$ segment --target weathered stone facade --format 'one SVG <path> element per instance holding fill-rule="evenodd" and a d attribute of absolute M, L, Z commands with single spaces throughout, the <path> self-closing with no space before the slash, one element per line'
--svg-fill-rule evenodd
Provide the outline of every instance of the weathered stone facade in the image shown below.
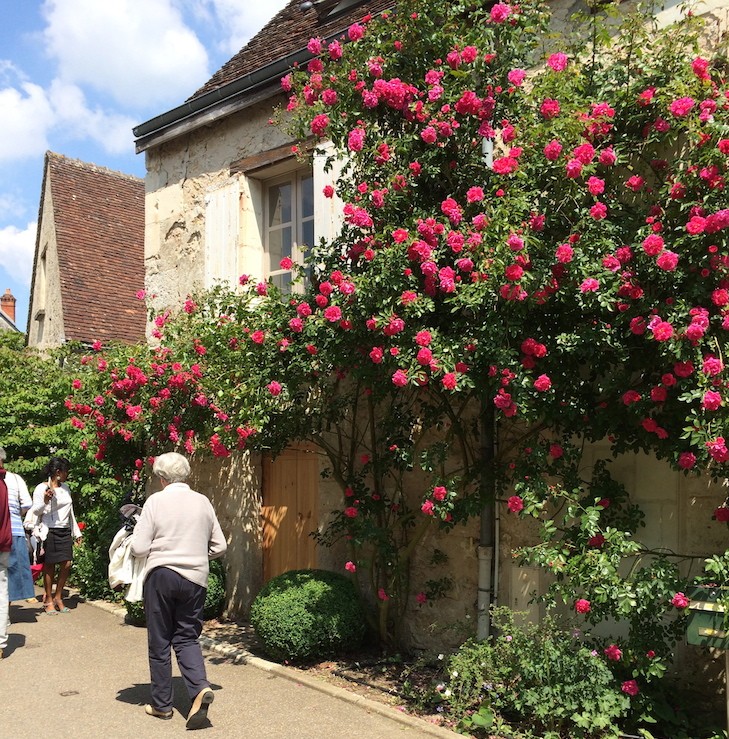
<path fill-rule="evenodd" d="M 300 167 L 293 157 L 278 159 L 267 167 L 246 169 L 245 161 L 292 144 L 281 127 L 269 125 L 273 105 L 282 99 L 267 97 L 208 125 L 180 133 L 176 138 L 147 149 L 145 261 L 146 286 L 154 307 L 160 310 L 180 305 L 187 295 L 206 286 L 206 263 L 215 258 L 211 244 L 206 244 L 206 211 L 214 194 L 226 191 L 239 206 L 225 231 L 234 258 L 227 261 L 225 278 L 232 281 L 236 274 L 249 274 L 258 279 L 265 277 L 263 241 L 263 183 L 267 178 Z M 640 538 L 646 545 L 687 555 L 687 574 L 698 574 L 702 558 L 727 548 L 727 528 L 711 521 L 711 513 L 728 491 L 704 478 L 688 478 L 669 469 L 667 465 L 645 455 L 627 455 L 614 461 L 613 476 L 635 494 L 635 501 L 645 510 L 647 525 Z M 431 605 L 418 606 L 412 597 L 405 625 L 405 639 L 411 646 L 443 648 L 461 641 L 465 635 L 475 633 L 478 618 L 479 522 L 475 520 L 444 535 L 432 527 L 413 563 L 412 594 L 422 590 L 427 580 L 448 577 L 453 582 L 445 597 Z M 261 584 L 260 524 L 260 463 L 248 454 L 232 462 L 207 466 L 205 473 L 198 472 L 199 488 L 212 497 L 231 545 L 229 553 L 229 612 L 245 613 Z M 497 602 L 527 613 L 533 620 L 540 616 L 539 607 L 529 602 L 533 592 L 544 588 L 543 576 L 535 569 L 517 567 L 512 560 L 513 549 L 532 541 L 537 529 L 510 515 L 502 505 L 498 518 L 498 555 Z M 322 186 L 331 181 L 318 160 L 313 167 L 317 238 L 335 233 L 340 217 L 337 201 L 321 197 Z M 709 19 L 705 38 L 714 50 L 726 49 L 729 13 L 727 0 L 711 0 L 696 9 Z M 320 529 L 325 526 L 332 512 L 341 505 L 341 493 L 330 479 L 323 479 L 320 486 Z M 341 571 L 347 552 L 341 548 L 320 551 L 318 565 Z M 576 3 L 554 3 L 557 25 L 578 7 Z M 586 453 L 586 464 L 607 450 L 599 443 Z M 669 23 L 676 10 L 673 6 L 659 16 L 660 23 Z M 443 564 L 433 565 L 434 550 L 442 553 Z M 410 490 L 415 500 L 422 491 Z"/>

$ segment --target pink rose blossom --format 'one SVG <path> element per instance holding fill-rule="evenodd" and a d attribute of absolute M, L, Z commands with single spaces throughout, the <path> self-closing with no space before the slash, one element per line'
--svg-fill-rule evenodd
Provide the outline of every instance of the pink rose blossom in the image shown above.
<path fill-rule="evenodd" d="M 310 128 L 313 134 L 320 137 L 324 135 L 329 124 L 329 117 L 325 114 L 319 114 L 311 121 Z"/>
<path fill-rule="evenodd" d="M 614 165 L 617 159 L 616 155 L 612 147 L 608 147 L 599 154 L 598 160 L 601 165 L 606 166 L 610 166 Z"/>
<path fill-rule="evenodd" d="M 349 40 L 355 42 L 362 38 L 364 34 L 364 27 L 358 23 L 354 23 L 349 27 L 348 32 L 348 36 Z"/>
<path fill-rule="evenodd" d="M 526 71 L 522 69 L 517 68 L 511 70 L 507 75 L 507 80 L 513 85 L 517 87 L 521 86 L 526 76 Z"/>
<path fill-rule="evenodd" d="M 524 504 L 523 500 L 520 496 L 514 495 L 509 498 L 507 502 L 507 506 L 509 511 L 513 513 L 518 513 L 524 509 Z"/>
<path fill-rule="evenodd" d="M 550 55 L 547 61 L 548 66 L 553 70 L 557 72 L 561 72 L 567 67 L 568 63 L 568 59 L 567 55 L 561 52 L 557 52 Z"/>
<path fill-rule="evenodd" d="M 591 194 L 595 196 L 599 195 L 603 193 L 605 189 L 605 180 L 599 177 L 591 176 L 587 181 L 587 186 L 588 190 Z"/>
<path fill-rule="evenodd" d="M 357 570 L 355 563 L 351 562 L 353 561 L 347 561 L 345 565 L 345 570 L 349 572 L 353 573 Z"/>
<path fill-rule="evenodd" d="M 679 257 L 677 253 L 665 250 L 657 257 L 656 263 L 659 268 L 666 271 L 674 271 L 677 266 Z"/>
<path fill-rule="evenodd" d="M 651 327 L 653 332 L 653 336 L 656 340 L 661 342 L 670 340 L 674 334 L 673 326 L 668 322 L 660 320 L 655 325 Z"/>
<path fill-rule="evenodd" d="M 678 609 L 684 609 L 688 607 L 690 601 L 688 597 L 682 592 L 678 592 L 671 598 L 671 604 Z"/>
<path fill-rule="evenodd" d="M 408 382 L 408 378 L 406 373 L 403 369 L 398 369 L 392 376 L 392 383 L 398 387 L 404 387 Z"/>
<path fill-rule="evenodd" d="M 714 509 L 713 518 L 719 522 L 729 522 L 729 507 L 723 505 Z"/>
<path fill-rule="evenodd" d="M 541 374 L 534 382 L 534 387 L 537 391 L 542 392 L 546 392 L 551 388 L 552 384 L 551 379 L 545 374 Z"/>
<path fill-rule="evenodd" d="M 608 210 L 606 205 L 602 202 L 598 202 L 590 208 L 590 216 L 596 220 L 600 220 L 604 219 L 607 215 Z"/>
<path fill-rule="evenodd" d="M 704 395 L 702 399 L 702 406 L 705 410 L 714 411 L 720 408 L 723 403 L 721 393 L 709 389 Z"/>
<path fill-rule="evenodd" d="M 551 140 L 544 148 L 544 154 L 547 159 L 551 161 L 556 161 L 559 157 L 561 153 L 563 148 L 561 144 L 556 140 Z"/>
<path fill-rule="evenodd" d="M 673 101 L 669 107 L 671 114 L 676 117 L 684 117 L 691 111 L 695 104 L 694 98 L 688 97 L 684 97 Z"/>
<path fill-rule="evenodd" d="M 512 9 L 510 5 L 500 2 L 492 6 L 490 13 L 491 20 L 495 23 L 503 23 L 512 13 Z"/>
<path fill-rule="evenodd" d="M 560 111 L 560 107 L 559 100 L 548 98 L 541 103 L 540 110 L 541 115 L 546 119 L 552 119 L 559 115 Z"/>
<path fill-rule="evenodd" d="M 568 263 L 572 261 L 574 255 L 574 251 L 572 247 L 568 244 L 562 244 L 557 247 L 555 254 L 557 261 L 561 263 Z"/>
<path fill-rule="evenodd" d="M 678 462 L 678 466 L 682 469 L 691 469 L 695 466 L 696 462 L 696 457 L 693 453 L 689 452 L 682 452 L 679 456 Z"/>
<path fill-rule="evenodd" d="M 631 696 L 635 696 L 639 693 L 639 689 L 638 685 L 636 681 L 631 679 L 623 682 L 621 686 L 621 691 Z"/>
<path fill-rule="evenodd" d="M 588 614 L 591 610 L 591 604 L 589 600 L 583 599 L 577 599 L 574 607 L 576 612 L 580 614 Z"/>

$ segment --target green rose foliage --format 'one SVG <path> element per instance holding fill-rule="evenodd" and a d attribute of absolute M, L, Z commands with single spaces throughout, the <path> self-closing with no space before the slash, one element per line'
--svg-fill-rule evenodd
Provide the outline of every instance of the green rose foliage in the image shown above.
<path fill-rule="evenodd" d="M 440 685 L 440 694 L 454 720 L 463 723 L 472 733 L 476 727 L 469 719 L 473 712 L 487 708 L 517 729 L 526 731 L 525 736 L 558 739 L 562 737 L 618 737 L 618 724 L 628 711 L 629 699 L 615 684 L 610 670 L 584 640 L 579 630 L 570 630 L 549 617 L 537 625 L 518 626 L 508 608 L 494 609 L 494 621 L 498 626 L 498 636 L 482 642 L 468 640 L 449 660 L 447 681 Z M 486 725 L 476 736 L 490 736 L 494 728 Z"/>
<path fill-rule="evenodd" d="M 238 447 L 278 452 L 293 440 L 310 439 L 328 454 L 331 474 L 344 490 L 344 505 L 323 540 L 347 539 L 360 586 L 379 606 L 375 619 L 383 640 L 393 639 L 407 603 L 409 559 L 429 526 L 452 527 L 509 489 L 511 511 L 543 521 L 543 542 L 518 555 L 556 574 L 551 600 L 590 602 L 589 620 L 618 617 L 631 623 L 617 677 L 656 678 L 681 627 L 672 600 L 681 585 L 676 561 L 644 551 L 637 537 L 642 517 L 601 462 L 586 480 L 577 473 L 582 442 L 609 438 L 613 454 L 644 450 L 683 470 L 725 476 L 729 452 L 721 432 L 727 420 L 725 366 L 729 297 L 725 181 L 729 151 L 727 92 L 720 68 L 696 49 L 700 22 L 690 17 L 662 31 L 645 15 L 606 22 L 597 14 L 581 19 L 545 53 L 549 13 L 543 5 L 448 3 L 421 13 L 421 3 L 401 2 L 395 10 L 353 26 L 340 40 L 311 40 L 312 61 L 281 81 L 291 99 L 280 115 L 308 152 L 322 141 L 330 180 L 323 193 L 341 200 L 343 228 L 333 241 L 310 245 L 306 265 L 293 265 L 299 292 L 283 297 L 272 285 L 241 278 L 241 289 L 192 296 L 179 314 L 155 316 L 158 347 L 111 360 L 74 396 L 75 411 L 106 460 L 140 475 L 145 451 L 205 448 L 222 458 Z M 424 493 L 416 505 L 404 495 L 415 479 Z M 622 579 L 626 558 L 636 566 Z"/>
<path fill-rule="evenodd" d="M 83 541 L 75 553 L 71 580 L 86 597 L 99 597 L 110 594 L 107 577 L 108 549 L 111 538 L 119 526 L 117 509 L 123 494 L 122 482 L 116 477 L 118 466 L 110 466 L 94 458 L 97 440 L 89 447 L 88 436 L 77 421 L 69 424 L 70 393 L 80 391 L 75 385 L 83 371 L 81 347 L 71 344 L 44 354 L 25 347 L 23 335 L 7 333 L 0 336 L 0 443 L 8 454 L 8 468 L 22 476 L 32 493 L 35 486 L 42 481 L 42 471 L 50 456 L 65 456 L 70 462 L 69 485 L 72 491 L 76 518 L 83 527 Z"/>

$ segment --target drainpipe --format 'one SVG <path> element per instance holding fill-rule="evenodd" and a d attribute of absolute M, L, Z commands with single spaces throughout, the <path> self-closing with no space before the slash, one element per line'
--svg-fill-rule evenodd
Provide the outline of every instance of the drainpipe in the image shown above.
<path fill-rule="evenodd" d="M 495 475 L 493 467 L 496 441 L 495 426 L 495 416 L 493 407 L 485 398 L 482 402 L 480 417 L 481 456 L 480 494 L 484 504 L 481 512 L 480 527 L 480 541 L 478 549 L 478 593 L 477 638 L 482 641 L 489 637 L 491 628 L 490 609 L 496 600 L 498 568 L 497 518 L 495 504 Z"/>

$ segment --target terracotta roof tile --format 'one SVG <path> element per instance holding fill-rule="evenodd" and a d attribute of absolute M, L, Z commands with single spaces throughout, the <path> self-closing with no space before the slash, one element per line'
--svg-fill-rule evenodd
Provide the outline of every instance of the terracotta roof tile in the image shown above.
<path fill-rule="evenodd" d="M 377 14 L 394 5 L 395 0 L 366 0 L 357 3 L 339 14 L 334 7 L 332 19 L 324 15 L 320 21 L 315 9 L 301 10 L 302 0 L 291 0 L 288 5 L 275 15 L 261 31 L 253 37 L 245 47 L 233 57 L 202 87 L 191 96 L 191 100 L 224 86 L 271 63 L 278 61 L 295 52 L 305 49 L 310 38 L 317 37 L 326 38 L 346 30 L 351 24 L 360 20 L 367 14 Z"/>
<path fill-rule="evenodd" d="M 145 337 L 146 313 L 144 303 L 136 299 L 136 293 L 144 287 L 144 180 L 49 152 L 47 179 L 53 201 L 66 340 L 87 342 L 118 340 L 126 342 L 142 341 Z"/>

